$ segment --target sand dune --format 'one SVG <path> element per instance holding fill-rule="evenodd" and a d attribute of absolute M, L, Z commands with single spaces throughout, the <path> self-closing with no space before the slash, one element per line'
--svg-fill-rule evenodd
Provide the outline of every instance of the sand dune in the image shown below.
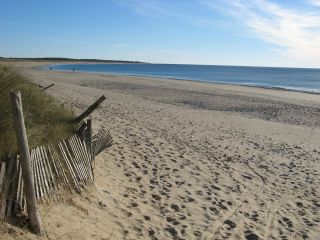
<path fill-rule="evenodd" d="M 320 239 L 320 159 L 320 96 L 302 93 L 234 86 L 147 78 L 112 76 L 97 74 L 55 72 L 34 68 L 38 64 L 19 64 L 18 68 L 38 83 L 56 85 L 47 91 L 64 104 L 71 106 L 75 112 L 79 112 L 101 95 L 105 95 L 107 99 L 93 115 L 95 128 L 104 127 L 110 130 L 114 138 L 114 145 L 96 159 L 96 181 L 83 196 L 73 196 L 65 202 L 43 204 L 41 208 L 45 235 L 49 239 L 274 239 Z M 10 236 L 19 239 L 36 238 L 30 234 L 14 229 Z"/>

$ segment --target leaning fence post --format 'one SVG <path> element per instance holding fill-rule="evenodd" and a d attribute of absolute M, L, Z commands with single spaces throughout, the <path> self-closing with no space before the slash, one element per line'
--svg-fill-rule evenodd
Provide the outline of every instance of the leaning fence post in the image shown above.
<path fill-rule="evenodd" d="M 25 188 L 26 199 L 28 216 L 29 216 L 32 230 L 35 234 L 41 235 L 41 225 L 38 207 L 34 187 L 33 174 L 31 166 L 31 161 L 29 147 L 26 132 L 23 114 L 21 95 L 19 91 L 17 92 L 10 92 L 10 96 L 13 112 L 14 121 L 17 140 L 20 157 L 20 161 L 22 169 L 22 172 Z"/>
<path fill-rule="evenodd" d="M 90 106 L 79 116 L 72 121 L 74 123 L 79 123 L 94 111 L 106 98 L 103 94 L 99 99 Z"/>

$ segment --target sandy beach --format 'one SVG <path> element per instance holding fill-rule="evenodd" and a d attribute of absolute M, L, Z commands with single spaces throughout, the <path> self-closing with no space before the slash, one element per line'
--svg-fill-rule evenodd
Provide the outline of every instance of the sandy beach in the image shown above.
<path fill-rule="evenodd" d="M 114 139 L 114 146 L 97 156 L 95 169 L 96 179 L 94 186 L 90 186 L 85 194 L 72 196 L 66 201 L 41 204 L 41 215 L 45 231 L 44 238 L 51 239 L 234 239 L 320 239 L 320 95 L 288 91 L 186 81 L 74 72 L 57 72 L 38 67 L 44 63 L 22 63 L 17 63 L 16 68 L 39 85 L 56 84 L 47 92 L 78 114 L 100 96 L 105 94 L 106 100 L 92 116 L 95 130 L 101 127 L 109 129 Z M 15 228 L 13 233 L 3 235 L 4 239 L 38 239 L 33 235 Z"/>

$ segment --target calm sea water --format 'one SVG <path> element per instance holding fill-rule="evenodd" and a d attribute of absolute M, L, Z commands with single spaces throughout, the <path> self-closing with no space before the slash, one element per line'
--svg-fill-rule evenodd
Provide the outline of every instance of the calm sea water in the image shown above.
<path fill-rule="evenodd" d="M 160 64 L 66 64 L 62 65 L 55 65 L 51 67 L 55 70 L 72 71 L 95 72 L 111 74 L 138 76 L 158 77 L 167 78 L 199 81 L 221 83 L 255 86 L 271 88 L 280 88 L 294 90 L 313 92 L 320 92 L 320 69 L 290 68 L 253 67 L 222 66 L 200 65 Z"/>

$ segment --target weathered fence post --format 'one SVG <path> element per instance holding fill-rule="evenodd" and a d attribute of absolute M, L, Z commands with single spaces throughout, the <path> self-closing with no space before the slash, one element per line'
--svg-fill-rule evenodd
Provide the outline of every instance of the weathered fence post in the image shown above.
<path fill-rule="evenodd" d="M 72 121 L 75 123 L 79 123 L 94 111 L 106 98 L 103 94 L 99 99 L 90 106 L 79 116 Z"/>
<path fill-rule="evenodd" d="M 13 112 L 16 134 L 17 140 L 20 156 L 20 161 L 22 169 L 22 174 L 24 182 L 26 196 L 27 210 L 32 230 L 36 234 L 41 235 L 41 224 L 40 220 L 38 207 L 35 193 L 33 175 L 31 164 L 31 161 L 29 148 L 24 121 L 22 105 L 21 96 L 20 92 L 11 92 L 10 96 Z"/>

